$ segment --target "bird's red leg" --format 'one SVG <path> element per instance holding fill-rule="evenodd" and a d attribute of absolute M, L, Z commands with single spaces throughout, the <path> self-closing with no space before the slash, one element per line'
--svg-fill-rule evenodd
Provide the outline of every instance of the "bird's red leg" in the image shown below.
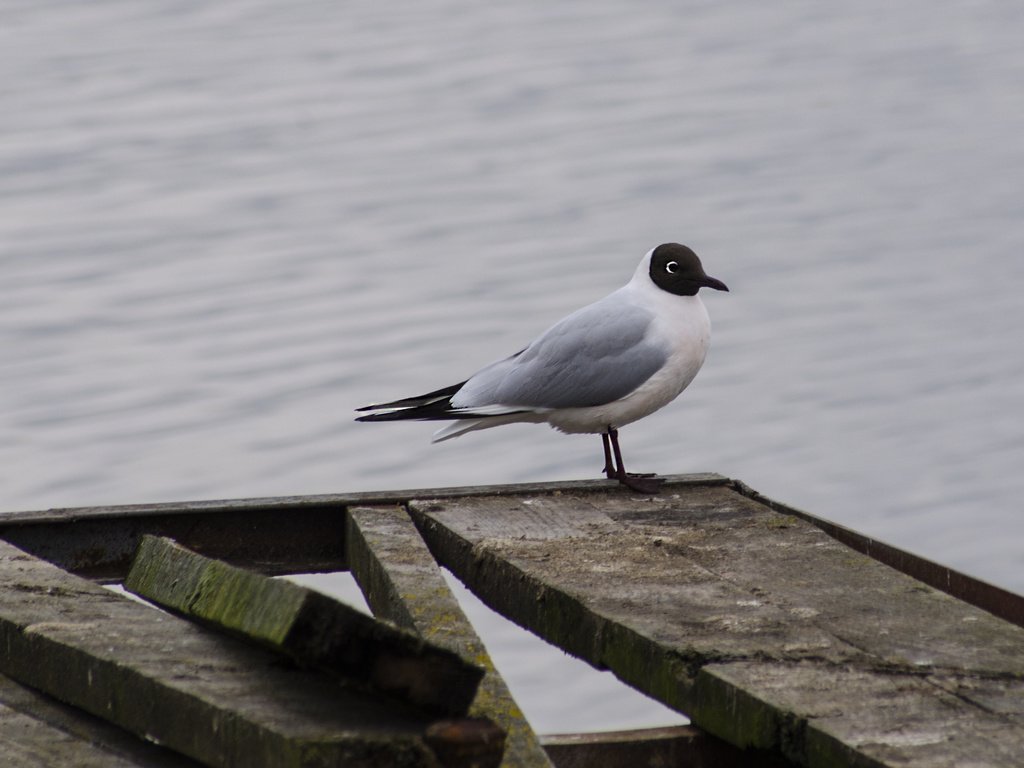
<path fill-rule="evenodd" d="M 609 429 L 608 435 L 614 454 L 617 466 L 614 476 L 620 483 L 635 491 L 643 493 L 658 493 L 665 480 L 652 474 L 635 474 L 627 473 L 624 466 L 618 441 L 618 434 L 616 429 Z"/>
<path fill-rule="evenodd" d="M 605 465 L 603 471 L 608 479 L 612 479 L 616 477 L 615 472 L 615 468 L 612 461 L 612 457 L 609 439 L 609 434 L 606 432 L 601 434 L 605 460 Z"/>

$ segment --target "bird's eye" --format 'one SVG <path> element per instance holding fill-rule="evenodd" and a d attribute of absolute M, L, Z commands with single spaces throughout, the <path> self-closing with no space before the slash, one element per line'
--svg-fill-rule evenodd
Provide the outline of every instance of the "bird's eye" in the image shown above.
<path fill-rule="evenodd" d="M 671 274 L 675 274 L 679 269 L 679 264 L 674 261 L 669 261 L 665 266 L 666 271 Z"/>

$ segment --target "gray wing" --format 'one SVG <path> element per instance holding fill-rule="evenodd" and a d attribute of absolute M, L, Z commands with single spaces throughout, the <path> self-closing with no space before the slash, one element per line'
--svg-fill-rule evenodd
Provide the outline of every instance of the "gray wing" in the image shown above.
<path fill-rule="evenodd" d="M 553 326 L 517 355 L 490 365 L 471 377 L 452 399 L 453 407 L 470 409 L 494 405 L 536 408 L 561 408 L 598 406 L 617 400 L 632 392 L 663 366 L 667 359 L 667 351 L 646 336 L 653 316 L 650 311 L 613 294 L 604 299 L 575 312 Z"/>

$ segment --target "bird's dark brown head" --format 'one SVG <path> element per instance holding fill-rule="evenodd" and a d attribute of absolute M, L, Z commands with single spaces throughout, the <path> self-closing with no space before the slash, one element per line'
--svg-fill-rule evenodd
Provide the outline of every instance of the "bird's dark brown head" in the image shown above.
<path fill-rule="evenodd" d="M 667 243 L 659 246 L 652 251 L 650 265 L 650 276 L 655 285 L 664 290 L 675 295 L 688 296 L 696 295 L 702 286 L 728 292 L 727 286 L 722 282 L 706 274 L 700 260 L 693 250 L 683 244 Z"/>

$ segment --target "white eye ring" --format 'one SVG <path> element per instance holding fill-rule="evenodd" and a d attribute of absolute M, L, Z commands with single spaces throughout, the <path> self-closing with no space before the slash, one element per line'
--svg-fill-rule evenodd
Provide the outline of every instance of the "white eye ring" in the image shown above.
<path fill-rule="evenodd" d="M 665 266 L 665 271 L 671 274 L 675 274 L 679 269 L 679 264 L 674 261 L 669 261 Z"/>

